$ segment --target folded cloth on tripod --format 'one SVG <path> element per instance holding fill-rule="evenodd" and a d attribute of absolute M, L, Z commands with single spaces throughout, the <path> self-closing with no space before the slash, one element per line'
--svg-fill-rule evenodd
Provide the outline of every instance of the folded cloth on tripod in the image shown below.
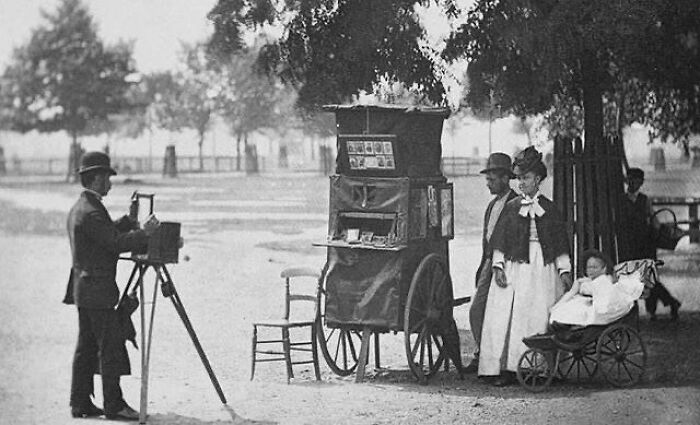
<path fill-rule="evenodd" d="M 136 331 L 130 316 L 139 307 L 139 302 L 136 297 L 128 296 L 123 296 L 116 309 L 119 324 L 124 341 L 129 340 L 137 349 L 138 347 L 136 340 Z"/>

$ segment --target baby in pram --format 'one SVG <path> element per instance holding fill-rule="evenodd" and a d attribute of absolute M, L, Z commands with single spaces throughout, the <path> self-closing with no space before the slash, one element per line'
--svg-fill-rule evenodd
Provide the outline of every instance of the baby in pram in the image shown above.
<path fill-rule="evenodd" d="M 569 291 L 551 308 L 549 321 L 552 329 L 556 331 L 564 325 L 574 325 L 583 326 L 608 324 L 625 316 L 633 307 L 636 300 L 641 296 L 645 286 L 639 273 L 622 274 L 615 280 L 612 263 L 606 255 L 597 250 L 588 250 L 582 254 L 582 264 L 585 264 L 585 276 L 576 280 Z"/>

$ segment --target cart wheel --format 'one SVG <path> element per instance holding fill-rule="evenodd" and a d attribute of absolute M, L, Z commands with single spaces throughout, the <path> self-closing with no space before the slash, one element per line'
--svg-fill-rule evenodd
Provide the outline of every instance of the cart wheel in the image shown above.
<path fill-rule="evenodd" d="M 524 352 L 519 361 L 516 373 L 517 378 L 522 387 L 532 392 L 540 392 L 546 389 L 550 384 L 554 375 L 554 368 L 550 361 L 551 353 L 548 353 L 538 348 L 530 348 Z"/>
<path fill-rule="evenodd" d="M 592 341 L 583 347 L 571 352 L 565 351 L 561 351 L 557 369 L 560 377 L 564 379 L 571 379 L 580 382 L 592 378 L 596 373 L 598 366 L 598 362 L 596 356 L 596 342 Z"/>
<path fill-rule="evenodd" d="M 453 300 L 451 280 L 445 263 L 438 254 L 428 254 L 420 263 L 412 279 L 406 302 L 404 317 L 404 332 L 405 346 L 409 367 L 414 376 L 422 382 L 436 373 L 442 364 L 446 361 L 447 349 L 440 333 L 441 326 L 446 326 L 445 322 L 452 319 L 452 304 Z"/>
<path fill-rule="evenodd" d="M 317 316 L 316 320 L 317 334 L 317 339 L 323 356 L 330 369 L 336 374 L 340 376 L 347 376 L 353 373 L 357 365 L 360 352 L 361 340 L 361 333 L 359 330 L 344 328 L 328 328 L 325 324 L 325 291 L 321 288 L 319 288 L 317 299 Z"/>
<path fill-rule="evenodd" d="M 645 371 L 647 353 L 644 343 L 635 329 L 624 324 L 607 327 L 599 337 L 596 348 L 598 364 L 607 381 L 618 387 L 630 386 L 640 381 Z"/>

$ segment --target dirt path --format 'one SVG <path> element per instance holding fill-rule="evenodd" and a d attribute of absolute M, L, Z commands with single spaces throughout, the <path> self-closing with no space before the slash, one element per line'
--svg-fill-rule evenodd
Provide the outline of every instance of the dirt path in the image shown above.
<path fill-rule="evenodd" d="M 279 270 L 291 264 L 323 265 L 325 250 L 311 247 L 309 243 L 325 233 L 325 224 L 313 217 L 302 225 L 280 224 L 283 218 L 269 214 L 268 221 L 246 226 L 249 217 L 241 213 L 234 218 L 245 224 L 228 223 L 220 228 L 193 222 L 186 230 L 187 246 L 181 251 L 192 259 L 170 268 L 176 285 L 198 335 L 227 396 L 230 407 L 222 406 L 173 307 L 164 299 L 158 299 L 149 396 L 150 424 L 264 423 L 269 424 L 575 424 L 700 424 L 700 337 L 700 304 L 695 281 L 697 258 L 693 253 L 675 258 L 663 276 L 672 291 L 684 299 L 680 323 L 642 321 L 643 337 L 649 346 L 649 369 L 644 383 L 632 389 L 613 389 L 600 379 L 588 384 L 559 383 L 546 393 L 533 395 L 516 386 L 500 389 L 486 385 L 472 376 L 461 382 L 454 372 L 440 373 L 426 386 L 416 384 L 407 370 L 401 334 L 382 336 L 382 370 L 369 370 L 367 382 L 355 385 L 353 377 L 337 378 L 324 365 L 322 382 L 314 382 L 311 370 L 300 368 L 291 385 L 286 385 L 282 364 L 259 365 L 255 381 L 249 382 L 251 322 L 254 318 L 270 317 L 282 309 Z M 0 201 L 0 228 L 20 228 L 21 232 L 0 231 L 0 293 L 3 297 L 0 319 L 0 424 L 73 424 L 68 405 L 71 358 L 77 330 L 75 309 L 61 304 L 70 259 L 67 241 L 63 232 L 64 212 L 19 209 Z M 471 276 L 480 253 L 478 239 L 459 237 L 451 245 L 452 276 Z M 130 348 L 134 375 L 123 379 L 125 398 L 137 408 L 140 379 L 139 352 Z M 456 311 L 465 360 L 474 349 L 467 328 L 466 306 Z M 456 296 L 469 295 L 469 279 L 455 280 Z M 287 208 L 293 209 L 298 201 L 294 194 L 288 194 Z M 117 188 L 118 198 L 128 196 L 129 188 Z M 84 420 L 80 424 L 104 423 L 104 419 Z M 129 270 L 127 264 L 119 270 L 124 279 Z M 63 206 L 61 196 L 50 202 Z M 306 219 L 304 214 L 283 220 Z"/>

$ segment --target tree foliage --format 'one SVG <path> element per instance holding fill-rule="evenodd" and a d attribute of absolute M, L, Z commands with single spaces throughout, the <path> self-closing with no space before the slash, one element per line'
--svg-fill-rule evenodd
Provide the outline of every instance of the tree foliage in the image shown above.
<path fill-rule="evenodd" d="M 700 90 L 697 22 L 700 22 L 700 3 L 690 0 L 624 0 L 612 2 L 601 0 L 517 0 L 509 1 L 481 0 L 468 12 L 466 22 L 452 36 L 443 55 L 449 59 L 466 56 L 471 62 L 468 71 L 470 89 L 466 98 L 467 104 L 476 109 L 483 109 L 490 93 L 495 93 L 498 102 L 505 110 L 520 115 L 547 112 L 553 130 L 579 132 L 583 130 L 581 113 L 598 113 L 606 132 L 614 132 L 622 126 L 635 121 L 651 125 L 659 132 L 673 138 L 687 137 L 689 131 L 697 131 L 700 125 L 697 118 Z M 605 106 L 593 107 L 597 97 Z M 591 103 L 586 108 L 586 95 Z"/>
<path fill-rule="evenodd" d="M 202 45 L 198 44 L 193 45 L 183 44 L 182 48 L 183 70 L 173 73 L 166 72 L 152 75 L 149 80 L 151 85 L 149 89 L 153 94 L 153 109 L 159 126 L 170 131 L 180 131 L 184 129 L 194 129 L 198 136 L 199 162 L 200 170 L 203 170 L 203 143 L 207 132 L 210 128 L 216 108 L 216 98 L 218 94 L 216 81 L 218 77 L 217 71 L 211 68 L 205 51 Z"/>
<path fill-rule="evenodd" d="M 120 112 L 127 106 L 125 95 L 131 85 L 127 77 L 135 72 L 130 44 L 120 43 L 114 46 L 105 46 L 98 36 L 94 22 L 86 7 L 78 0 L 63 0 L 54 13 L 42 12 L 45 24 L 34 30 L 28 43 L 15 49 L 12 62 L 4 72 L 3 78 L 6 82 L 3 96 L 4 106 L 12 111 L 12 128 L 21 131 L 37 130 L 48 132 L 64 130 L 74 136 L 80 134 L 92 118 L 106 118 L 108 114 Z"/>
<path fill-rule="evenodd" d="M 70 150 L 75 153 L 78 135 L 99 127 L 88 127 L 88 123 L 107 119 L 110 114 L 118 113 L 128 107 L 126 94 L 131 84 L 129 77 L 134 74 L 131 44 L 119 43 L 113 46 L 106 46 L 98 36 L 96 27 L 86 6 L 79 0 L 62 0 L 54 12 L 42 11 L 43 24 L 32 31 L 29 42 L 15 49 L 12 61 L 3 74 L 1 103 L 3 119 L 10 124 L 11 129 L 24 132 L 34 130 L 49 132 L 64 130 L 71 135 L 74 147 Z M 74 156 L 69 162 L 69 176 L 76 167 L 78 157 Z"/>
<path fill-rule="evenodd" d="M 339 103 L 347 101 L 360 90 L 371 91 L 374 83 L 383 77 L 402 82 L 410 87 L 414 86 L 433 103 L 442 104 L 445 100 L 436 54 L 428 49 L 423 42 L 424 32 L 414 7 L 429 1 L 409 0 L 311 0 L 293 1 L 219 0 L 209 14 L 209 18 L 214 24 L 214 33 L 209 43 L 210 51 L 221 56 L 227 56 L 240 49 L 245 31 L 269 24 L 283 27 L 283 34 L 280 40 L 269 43 L 260 50 L 259 61 L 262 68 L 281 77 L 284 82 L 294 84 L 299 90 L 299 105 L 307 109 L 314 109 L 325 103 Z M 453 14 L 457 11 L 452 1 L 442 0 L 447 10 Z"/>

